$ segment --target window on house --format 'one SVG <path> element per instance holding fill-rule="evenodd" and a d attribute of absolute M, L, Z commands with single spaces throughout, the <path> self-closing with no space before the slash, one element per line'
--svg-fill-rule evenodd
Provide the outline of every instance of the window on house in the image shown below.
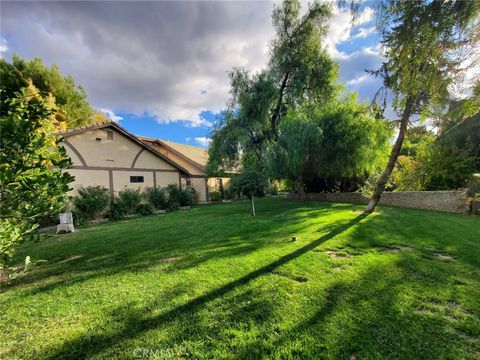
<path fill-rule="evenodd" d="M 113 140 L 113 131 L 109 130 L 107 130 L 107 140 Z"/>
<path fill-rule="evenodd" d="M 191 186 L 191 179 L 189 178 L 186 179 L 186 184 L 187 186 Z"/>
<path fill-rule="evenodd" d="M 144 176 L 130 176 L 130 183 L 143 183 L 144 181 Z"/>

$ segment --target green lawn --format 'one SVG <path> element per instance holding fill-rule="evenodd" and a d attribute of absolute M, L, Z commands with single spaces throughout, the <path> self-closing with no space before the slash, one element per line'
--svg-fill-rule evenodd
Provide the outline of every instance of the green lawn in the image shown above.
<path fill-rule="evenodd" d="M 374 359 L 479 359 L 480 352 L 480 219 L 461 215 L 385 207 L 364 219 L 357 204 L 300 203 L 279 198 L 257 200 L 257 218 L 250 217 L 248 202 L 201 206 L 187 211 L 80 228 L 77 233 L 51 237 L 40 243 L 20 249 L 16 255 L 16 263 L 29 254 L 33 260 L 49 260 L 3 288 L 0 297 L 0 358 L 24 359 L 43 358 L 262 358 L 283 358 Z M 297 242 L 291 242 L 292 234 L 297 236 Z"/>

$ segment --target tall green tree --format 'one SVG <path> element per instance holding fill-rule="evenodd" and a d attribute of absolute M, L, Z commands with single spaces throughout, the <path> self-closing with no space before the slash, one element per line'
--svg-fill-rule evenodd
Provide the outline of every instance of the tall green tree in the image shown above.
<path fill-rule="evenodd" d="M 465 70 L 465 59 L 470 58 L 468 63 L 474 63 L 473 58 L 476 52 L 480 38 L 479 25 L 479 16 L 480 2 L 476 0 L 472 1 L 454 0 L 450 1 L 428 0 L 407 1 L 385 0 L 379 4 L 377 24 L 386 60 L 375 74 L 383 77 L 385 87 L 390 90 L 394 97 L 394 107 L 400 115 L 399 132 L 386 167 L 376 186 L 370 202 L 365 210 L 365 214 L 373 212 L 380 199 L 400 153 L 409 122 L 414 115 L 428 117 L 434 107 L 444 103 L 449 97 L 449 89 L 460 72 Z"/>
<path fill-rule="evenodd" d="M 304 15 L 300 14 L 300 4 L 298 0 L 285 0 L 282 4 L 275 6 L 272 17 L 273 25 L 275 29 L 275 37 L 271 44 L 270 59 L 266 68 L 257 74 L 250 74 L 245 69 L 237 68 L 230 73 L 232 97 L 220 121 L 212 133 L 212 142 L 209 152 L 209 163 L 206 170 L 210 173 L 220 173 L 227 169 L 241 165 L 250 168 L 264 169 L 265 165 L 265 150 L 269 143 L 276 140 L 278 133 L 278 127 L 290 107 L 305 102 L 326 102 L 336 91 L 337 68 L 322 46 L 321 40 L 325 33 L 326 22 L 330 14 L 330 7 L 324 3 L 317 1 L 311 4 Z"/>
<path fill-rule="evenodd" d="M 62 113 L 66 120 L 64 123 L 67 128 L 71 128 L 96 122 L 108 120 L 91 107 L 87 100 L 87 94 L 81 85 L 76 84 L 71 75 L 63 76 L 59 68 L 55 65 L 48 67 L 43 64 L 40 58 L 35 58 L 29 61 L 22 59 L 18 56 L 14 55 L 10 64 L 4 59 L 0 59 L 0 75 L 3 83 L 0 86 L 5 97 L 12 98 L 19 92 L 26 82 L 30 80 L 44 98 L 50 94 L 54 99 L 57 113 Z"/>
<path fill-rule="evenodd" d="M 26 240 L 32 236 L 38 226 L 38 219 L 55 213 L 60 210 L 64 203 L 68 189 L 68 184 L 74 179 L 68 173 L 63 171 L 71 162 L 63 147 L 56 146 L 61 138 L 53 134 L 57 131 L 54 104 L 50 103 L 51 98 L 44 99 L 35 87 L 31 85 L 24 87 L 12 98 L 4 97 L 4 91 L 0 90 L 2 113 L 0 120 L 0 237 L 0 270 L 19 243 Z"/>
<path fill-rule="evenodd" d="M 277 142 L 272 143 L 267 154 L 269 172 L 274 178 L 287 179 L 297 184 L 298 193 L 303 194 L 306 185 L 307 190 L 332 192 L 337 191 L 352 191 L 361 184 L 364 179 L 381 165 L 388 150 L 388 141 L 391 135 L 391 131 L 386 122 L 375 119 L 366 105 L 358 104 L 354 95 L 340 97 L 324 105 L 311 105 L 290 111 L 279 126 L 279 137 Z"/>

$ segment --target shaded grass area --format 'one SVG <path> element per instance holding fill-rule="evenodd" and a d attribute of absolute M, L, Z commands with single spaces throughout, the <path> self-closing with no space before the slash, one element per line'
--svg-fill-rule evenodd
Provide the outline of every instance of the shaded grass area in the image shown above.
<path fill-rule="evenodd" d="M 366 218 L 357 212 L 363 207 L 348 204 L 300 203 L 280 198 L 258 199 L 256 219 L 249 216 L 249 203 L 243 202 L 198 207 L 188 211 L 81 228 L 78 233 L 52 237 L 36 245 L 20 249 L 15 257 L 18 262 L 28 254 L 35 260 L 49 260 L 4 287 L 0 296 L 2 339 L 0 343 L 0 358 L 132 358 L 136 357 L 193 358 L 283 358 L 347 359 L 353 356 L 359 359 L 395 358 L 399 359 L 442 358 L 477 359 L 480 355 L 480 222 L 478 218 L 434 212 L 384 207 Z"/>

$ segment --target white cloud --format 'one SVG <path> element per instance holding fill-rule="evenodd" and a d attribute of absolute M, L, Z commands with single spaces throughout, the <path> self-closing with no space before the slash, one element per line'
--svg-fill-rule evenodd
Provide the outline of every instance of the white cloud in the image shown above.
<path fill-rule="evenodd" d="M 362 11 L 358 17 L 355 22 L 356 25 L 361 25 L 369 22 L 373 20 L 374 14 L 374 10 L 370 7 L 365 7 Z"/>
<path fill-rule="evenodd" d="M 39 55 L 47 65 L 57 64 L 63 73 L 72 75 L 86 89 L 91 104 L 107 113 L 112 120 L 119 121 L 117 113 L 129 113 L 135 115 L 151 115 L 160 123 L 181 122 L 190 127 L 210 127 L 211 123 L 200 115 L 203 111 L 220 112 L 231 95 L 227 72 L 234 67 L 245 67 L 253 72 L 259 70 L 266 64 L 269 44 L 274 35 L 271 19 L 272 2 L 247 3 L 241 2 L 144 2 L 140 5 L 129 2 L 6 2 L 1 6 L 2 33 L 8 33 L 12 38 L 9 45 L 1 40 L 0 49 L 5 49 L 4 56 L 10 56 L 14 51 L 27 60 Z M 370 33 L 373 10 L 368 7 L 362 9 L 352 29 L 350 9 L 334 7 L 324 44 L 334 59 L 340 63 L 340 79 L 352 90 L 357 90 L 362 99 L 373 95 L 379 86 L 379 80 L 366 75 L 364 69 L 377 69 L 383 57 L 376 48 L 366 48 L 350 53 L 339 51 L 338 45 Z"/>
<path fill-rule="evenodd" d="M 6 40 L 7 39 L 1 38 L 0 39 L 0 58 L 4 57 L 2 56 L 2 52 L 7 52 L 8 50 L 8 44 Z"/>
<path fill-rule="evenodd" d="M 458 98 L 465 98 L 469 97 L 473 95 L 473 89 L 476 83 L 480 81 L 480 50 L 474 49 L 472 51 L 467 58 L 462 61 L 459 67 L 461 70 L 459 74 L 455 78 L 455 80 L 450 89 L 453 95 Z"/>
<path fill-rule="evenodd" d="M 115 122 L 117 122 L 123 119 L 123 118 L 115 114 L 112 110 L 101 108 L 100 107 L 99 111 L 103 113 L 106 117 Z"/>
<path fill-rule="evenodd" d="M 343 42 L 349 41 L 353 38 L 351 33 L 352 31 L 352 16 L 350 8 L 334 6 L 332 10 L 332 17 L 330 18 L 326 38 L 324 42 L 325 47 L 331 56 L 335 59 L 340 59 L 346 57 L 347 54 L 337 49 L 337 45 Z M 357 26 L 364 25 L 370 22 L 373 18 L 374 11 L 369 7 L 365 7 L 358 16 L 354 25 Z"/>
<path fill-rule="evenodd" d="M 358 31 L 358 33 L 353 37 L 357 39 L 360 38 L 365 38 L 372 34 L 376 32 L 376 27 L 370 27 L 366 28 L 359 28 Z"/>
<path fill-rule="evenodd" d="M 211 139 L 206 137 L 195 137 L 194 139 L 196 143 L 203 147 L 208 147 L 210 145 L 211 141 Z"/>
<path fill-rule="evenodd" d="M 263 67 L 267 59 L 268 43 L 274 35 L 270 20 L 273 3 L 259 2 L 248 6 L 242 3 L 226 2 L 145 2 L 140 5 L 132 2 L 43 2 L 31 3 L 9 2 L 2 6 L 2 31 L 7 32 L 15 39 L 16 48 L 12 50 L 28 60 L 39 55 L 47 65 L 57 64 L 63 73 L 69 73 L 87 90 L 91 104 L 98 108 L 111 109 L 117 113 L 146 114 L 154 116 L 159 123 L 182 122 L 189 126 L 211 126 L 210 122 L 201 117 L 201 111 L 217 112 L 222 109 L 229 98 L 229 81 L 227 72 L 237 65 L 255 71 Z"/>
<path fill-rule="evenodd" d="M 366 74 L 365 74 L 357 77 L 346 82 L 348 83 L 345 84 L 352 86 L 359 85 L 359 84 L 363 83 L 368 80 L 369 76 Z"/>

